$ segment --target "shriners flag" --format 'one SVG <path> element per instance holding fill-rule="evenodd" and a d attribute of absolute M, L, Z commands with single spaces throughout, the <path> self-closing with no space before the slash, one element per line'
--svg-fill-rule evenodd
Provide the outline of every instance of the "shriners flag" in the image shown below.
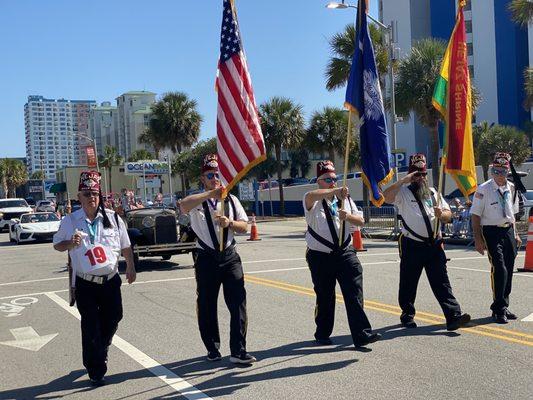
<path fill-rule="evenodd" d="M 355 48 L 346 92 L 345 107 L 359 115 L 360 120 L 360 146 L 362 170 L 362 177 L 365 184 L 369 189 L 372 203 L 377 206 L 381 206 L 385 200 L 379 187 L 390 181 L 394 173 L 391 167 L 391 155 L 389 143 L 389 137 L 386 124 L 383 102 L 373 47 L 369 33 L 367 19 L 368 2 L 364 0 L 359 0 L 358 5 L 357 22 Z"/>
<path fill-rule="evenodd" d="M 473 148 L 472 123 L 472 97 L 468 63 L 467 41 L 463 8 L 466 4 L 466 0 L 459 0 L 459 8 L 454 28 L 444 56 L 439 77 L 433 95 L 433 105 L 443 116 L 446 128 L 445 133 L 443 154 L 446 170 L 454 179 L 458 187 L 465 197 L 475 192 L 477 187 L 475 160 Z"/>
<path fill-rule="evenodd" d="M 221 183 L 225 188 L 225 194 L 253 167 L 266 159 L 265 146 L 261 129 L 250 76 L 247 67 L 233 1 L 224 0 L 221 32 L 220 51 L 216 88 L 218 95 L 217 126 L 217 146 L 219 167 Z"/>

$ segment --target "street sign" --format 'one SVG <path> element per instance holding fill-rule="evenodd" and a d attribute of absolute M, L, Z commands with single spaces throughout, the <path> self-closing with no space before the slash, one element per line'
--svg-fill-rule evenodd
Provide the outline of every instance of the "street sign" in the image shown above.
<path fill-rule="evenodd" d="M 242 201 L 251 201 L 255 200 L 254 191 L 252 182 L 246 182 L 242 183 L 239 183 L 239 199 Z"/>
<path fill-rule="evenodd" d="M 407 167 L 407 162 L 406 151 L 407 150 L 399 148 L 401 149 L 396 149 L 391 151 L 392 154 L 393 152 L 393 167 L 398 167 L 396 168 L 403 167 Z"/>
<path fill-rule="evenodd" d="M 169 165 L 165 162 L 161 162 L 157 160 L 145 160 L 147 161 L 129 162 L 125 162 L 125 175 L 137 175 L 137 176 L 145 174 L 148 175 L 161 175 L 169 173 Z"/>

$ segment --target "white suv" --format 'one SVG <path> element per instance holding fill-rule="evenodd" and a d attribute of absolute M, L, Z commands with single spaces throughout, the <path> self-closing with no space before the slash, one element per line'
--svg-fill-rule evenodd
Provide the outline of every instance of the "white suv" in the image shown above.
<path fill-rule="evenodd" d="M 12 199 L 0 199 L 0 232 L 4 230 L 5 228 L 9 228 L 9 224 L 11 219 L 19 218 L 23 214 L 30 213 L 34 212 L 24 199 L 10 198 Z"/>

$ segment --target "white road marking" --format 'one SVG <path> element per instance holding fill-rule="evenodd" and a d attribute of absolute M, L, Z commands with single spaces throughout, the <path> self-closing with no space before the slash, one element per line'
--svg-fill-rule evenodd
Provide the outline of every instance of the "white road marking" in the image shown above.
<path fill-rule="evenodd" d="M 0 286 L 5 286 L 19 284 L 23 284 L 30 283 L 47 281 L 60 280 L 68 279 L 68 277 L 58 277 L 54 278 L 48 278 L 31 280 L 21 281 L 10 282 L 4 283 L 0 283 Z"/>
<path fill-rule="evenodd" d="M 38 351 L 45 345 L 58 335 L 58 333 L 41 336 L 30 326 L 25 327 L 10 329 L 11 334 L 14 336 L 15 340 L 0 342 L 0 344 L 22 349 L 33 351 Z"/>
<path fill-rule="evenodd" d="M 528 316 L 522 319 L 521 321 L 526 322 L 533 322 L 533 313 Z"/>
<path fill-rule="evenodd" d="M 169 386 L 186 398 L 191 400 L 206 399 L 211 399 L 211 398 L 165 367 L 117 335 L 113 337 L 113 345 L 153 374 Z M 71 306 L 62 298 L 53 292 L 47 292 L 45 295 L 80 321 L 81 317 L 77 309 Z"/>
<path fill-rule="evenodd" d="M 9 303 L 4 303 L 0 304 L 0 311 L 6 313 L 5 317 L 13 317 L 20 316 L 25 307 L 38 302 L 38 299 L 33 297 L 18 297 L 14 299 Z"/>
<path fill-rule="evenodd" d="M 189 277 L 172 278 L 141 281 L 137 281 L 132 285 L 138 285 L 142 284 L 171 282 L 175 281 L 190 280 L 194 279 L 194 275 Z M 252 271 L 247 271 L 246 274 L 257 274 L 275 272 L 293 271 L 302 270 L 308 270 L 307 266 L 303 267 L 285 268 Z M 68 288 L 63 290 L 48 291 L 42 292 L 38 292 L 0 297 L 1 300 L 17 298 L 23 296 L 32 296 L 45 295 L 48 293 L 56 293 L 67 292 Z M 306 258 L 295 258 L 293 259 L 258 260 L 254 261 L 243 262 L 243 264 L 279 262 L 284 261 L 302 261 Z M 377 262 L 361 262 L 363 266 L 394 264 L 397 264 L 401 261 L 398 259 L 394 260 Z M 477 272 L 489 273 L 491 272 L 488 270 L 449 266 L 448 267 L 449 269 L 453 269 Z M 478 256 L 476 257 L 456 258 L 452 258 L 451 261 L 466 260 L 487 258 L 483 256 Z M 533 275 L 515 273 L 513 277 L 520 277 L 533 278 Z M 128 285 L 122 287 L 127 289 Z"/>

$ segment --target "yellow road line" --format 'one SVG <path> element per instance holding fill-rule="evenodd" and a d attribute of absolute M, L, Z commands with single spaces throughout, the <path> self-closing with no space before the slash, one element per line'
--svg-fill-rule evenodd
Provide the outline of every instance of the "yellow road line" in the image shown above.
<path fill-rule="evenodd" d="M 533 346 L 533 335 L 522 332 L 480 325 L 475 327 L 461 328 L 462 331 L 473 333 L 483 336 L 494 338 L 510 342 L 529 346 Z M 313 297 L 315 296 L 314 290 L 303 286 L 295 285 L 284 282 L 261 278 L 255 276 L 245 275 L 245 280 L 249 282 L 280 289 Z M 365 300 L 365 308 L 398 316 L 401 315 L 401 309 L 397 306 L 392 305 L 369 300 Z M 421 321 L 432 324 L 443 324 L 445 320 L 444 316 L 418 311 L 415 319 Z M 336 299 L 339 303 L 343 303 L 342 295 L 337 294 Z M 515 338 L 511 336 L 515 336 L 531 340 L 524 340 Z"/>

